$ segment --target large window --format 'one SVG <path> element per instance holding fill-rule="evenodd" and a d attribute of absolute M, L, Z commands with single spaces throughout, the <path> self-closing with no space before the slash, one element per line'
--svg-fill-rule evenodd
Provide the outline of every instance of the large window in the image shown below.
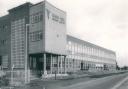
<path fill-rule="evenodd" d="M 5 56 L 0 56 L 0 66 L 2 66 L 4 68 L 8 68 L 8 55 L 3 55 Z"/>
<path fill-rule="evenodd" d="M 3 68 L 8 68 L 8 57 L 9 56 L 5 55 L 3 56 L 2 57 L 2 64 Z"/>
<path fill-rule="evenodd" d="M 31 32 L 29 35 L 29 40 L 32 41 L 38 41 L 42 40 L 42 31 L 34 31 L 36 32 Z"/>
<path fill-rule="evenodd" d="M 43 20 L 43 13 L 41 12 L 37 12 L 39 13 L 36 13 L 30 16 L 30 22 L 33 23 L 37 23 Z"/>
<path fill-rule="evenodd" d="M 8 26 L 7 25 L 3 25 L 1 26 L 0 27 L 0 31 L 5 32 L 7 30 Z"/>

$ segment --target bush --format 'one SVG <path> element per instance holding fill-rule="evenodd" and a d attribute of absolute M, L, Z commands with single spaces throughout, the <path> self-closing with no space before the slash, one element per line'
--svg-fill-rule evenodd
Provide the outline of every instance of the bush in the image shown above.
<path fill-rule="evenodd" d="M 5 86 L 9 85 L 9 80 L 6 75 L 2 75 L 1 77 L 0 75 L 0 88 L 1 86 Z"/>

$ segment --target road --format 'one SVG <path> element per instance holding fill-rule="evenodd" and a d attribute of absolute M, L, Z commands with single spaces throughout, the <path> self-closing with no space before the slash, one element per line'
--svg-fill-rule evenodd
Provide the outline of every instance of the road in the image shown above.
<path fill-rule="evenodd" d="M 122 74 L 119 74 L 105 77 L 97 78 L 90 78 L 88 77 L 75 79 L 65 80 L 58 80 L 46 81 L 36 80 L 25 86 L 19 87 L 15 87 L 15 89 L 112 89 L 112 87 L 119 83 L 122 80 L 126 77 L 128 76 L 128 74 L 126 73 Z"/>
<path fill-rule="evenodd" d="M 124 74 L 122 74 L 110 76 L 102 78 L 96 79 L 97 80 L 93 80 L 86 82 L 82 82 L 74 85 L 68 86 L 61 88 L 59 89 L 114 89 L 112 88 L 122 80 L 128 76 L 128 74 L 126 73 Z"/>

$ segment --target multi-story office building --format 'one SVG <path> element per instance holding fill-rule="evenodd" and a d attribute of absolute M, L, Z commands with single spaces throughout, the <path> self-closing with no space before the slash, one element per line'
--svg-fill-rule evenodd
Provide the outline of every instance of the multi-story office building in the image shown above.
<path fill-rule="evenodd" d="M 64 74 L 70 72 L 75 72 L 81 70 L 89 71 L 90 70 L 115 70 L 116 68 L 116 56 L 115 52 L 112 51 L 98 46 L 93 44 L 76 38 L 68 35 L 66 33 L 66 13 L 63 11 L 57 8 L 45 1 L 36 4 L 26 3 L 17 7 L 13 8 L 9 10 L 9 14 L 0 18 L 0 66 L 5 70 L 11 70 L 13 67 L 15 77 L 24 82 L 25 79 L 26 83 L 29 76 L 35 75 L 39 76 L 58 73 L 56 74 Z"/>
<path fill-rule="evenodd" d="M 67 35 L 67 54 L 68 54 L 66 58 L 68 59 L 66 59 L 68 63 L 66 63 L 67 67 L 67 70 L 70 71 L 86 70 L 93 70 L 91 71 L 98 70 L 115 70 L 116 66 L 116 56 L 115 52 L 112 51 L 98 46 L 93 44 L 86 41 L 81 40 L 77 38 Z"/>

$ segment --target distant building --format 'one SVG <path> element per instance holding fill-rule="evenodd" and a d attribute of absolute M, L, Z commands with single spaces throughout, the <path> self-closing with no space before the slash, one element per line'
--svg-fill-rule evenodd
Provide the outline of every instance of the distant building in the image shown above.
<path fill-rule="evenodd" d="M 116 56 L 115 52 L 112 51 L 98 46 L 71 36 L 67 35 L 66 30 L 66 12 L 63 11 L 57 8 L 45 1 L 36 4 L 26 3 L 17 7 L 13 8 L 9 10 L 9 14 L 0 18 L 0 66 L 6 71 L 11 70 L 13 65 L 14 69 L 14 73 L 15 71 L 14 77 L 18 79 L 23 82 L 25 81 L 27 82 L 34 77 L 40 77 L 43 75 L 56 74 L 54 73 L 60 74 L 64 74 L 70 72 L 76 72 L 82 70 L 88 71 L 105 70 L 109 71 L 110 70 L 115 70 L 116 68 Z"/>

